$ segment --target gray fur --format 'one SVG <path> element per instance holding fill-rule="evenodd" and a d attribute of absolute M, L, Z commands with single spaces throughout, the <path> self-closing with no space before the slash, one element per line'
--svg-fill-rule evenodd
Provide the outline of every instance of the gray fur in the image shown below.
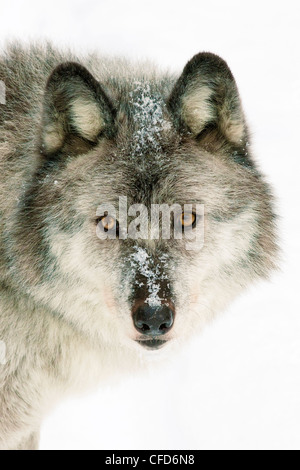
<path fill-rule="evenodd" d="M 180 78 L 159 72 L 150 64 L 131 64 L 121 59 L 105 59 L 92 55 L 81 59 L 68 52 L 61 53 L 49 46 L 24 49 L 18 44 L 9 47 L 0 58 L 0 79 L 6 84 L 6 105 L 0 105 L 0 339 L 6 344 L 6 363 L 0 366 L 0 449 L 32 449 L 38 446 L 38 431 L 45 413 L 70 392 L 77 393 L 102 381 L 146 367 L 152 356 L 137 343 L 131 315 L 132 305 L 147 296 L 147 282 L 141 282 L 147 266 L 148 283 L 158 271 L 159 296 L 175 304 L 176 320 L 165 349 L 170 352 L 192 334 L 196 334 L 239 293 L 253 281 L 268 276 L 276 263 L 275 220 L 271 190 L 252 159 L 248 132 L 236 84 L 225 62 L 213 54 L 199 54 L 188 63 Z M 117 206 L 119 195 L 127 196 L 129 204 L 205 204 L 205 245 L 199 253 L 187 252 L 181 240 L 120 240 L 100 241 L 96 236 L 96 210 L 101 203 L 108 202 Z M 141 268 L 135 260 L 138 249 L 147 254 L 147 261 Z"/>

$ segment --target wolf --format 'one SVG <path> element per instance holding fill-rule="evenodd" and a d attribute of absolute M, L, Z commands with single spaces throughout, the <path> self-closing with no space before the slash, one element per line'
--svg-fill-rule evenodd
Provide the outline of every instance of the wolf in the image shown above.
<path fill-rule="evenodd" d="M 0 78 L 3 90 L 0 111 L 0 334 L 2 357 L 0 367 L 0 448 L 7 450 L 32 450 L 38 448 L 40 426 L 46 413 L 70 393 L 78 393 L 114 377 L 121 378 L 164 360 L 189 338 L 195 335 L 249 285 L 261 278 L 267 278 L 276 266 L 277 254 L 276 216 L 271 188 L 259 169 L 251 153 L 250 136 L 236 82 L 226 62 L 215 54 L 204 52 L 193 56 L 180 74 L 165 72 L 147 62 L 131 62 L 126 59 L 104 57 L 93 54 L 78 56 L 69 51 L 59 51 L 50 44 L 24 46 L 14 43 L 6 47 L 0 57 Z M 163 237 L 160 228 L 155 237 L 121 236 L 120 197 L 125 198 L 129 207 L 139 204 L 146 208 L 134 222 L 131 210 L 122 218 L 139 228 L 153 206 L 190 207 L 170 214 L 170 225 L 179 232 L 186 228 L 192 233 L 202 226 L 204 241 L 199 249 L 187 250 L 184 238 L 175 237 L 172 229 L 169 237 Z M 195 213 L 196 204 L 205 207 L 202 214 Z M 114 211 L 97 209 L 107 203 Z"/>

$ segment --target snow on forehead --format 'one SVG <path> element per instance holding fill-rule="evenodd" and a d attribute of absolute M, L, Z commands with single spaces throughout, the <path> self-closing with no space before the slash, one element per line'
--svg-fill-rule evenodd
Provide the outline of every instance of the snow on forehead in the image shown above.
<path fill-rule="evenodd" d="M 135 88 L 130 94 L 130 103 L 132 106 L 135 129 L 132 141 L 133 145 L 132 151 L 135 156 L 141 156 L 146 152 L 150 151 L 155 154 L 158 154 L 161 150 L 160 138 L 162 130 L 169 128 L 170 124 L 164 117 L 164 109 L 165 105 L 161 95 L 157 92 L 152 92 L 151 90 L 150 83 L 138 81 L 134 81 Z"/>

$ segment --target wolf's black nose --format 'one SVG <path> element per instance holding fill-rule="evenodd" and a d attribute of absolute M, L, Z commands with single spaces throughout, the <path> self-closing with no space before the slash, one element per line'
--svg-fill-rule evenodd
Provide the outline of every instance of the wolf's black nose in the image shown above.
<path fill-rule="evenodd" d="M 159 336 L 164 335 L 168 333 L 172 327 L 174 323 L 174 314 L 170 307 L 166 305 L 164 305 L 157 307 L 151 307 L 147 304 L 144 304 L 136 309 L 136 310 L 133 314 L 133 319 L 134 325 L 138 332 L 144 335 L 151 336 Z"/>

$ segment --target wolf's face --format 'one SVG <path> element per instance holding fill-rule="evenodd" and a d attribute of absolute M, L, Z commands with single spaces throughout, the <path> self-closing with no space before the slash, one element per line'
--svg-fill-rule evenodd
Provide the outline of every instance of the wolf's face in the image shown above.
<path fill-rule="evenodd" d="M 157 349 L 197 331 L 253 279 L 266 275 L 272 266 L 275 248 L 273 236 L 273 218 L 268 187 L 262 180 L 250 157 L 247 131 L 236 84 L 225 62 L 211 54 L 199 54 L 188 63 L 178 81 L 150 77 L 110 79 L 101 85 L 83 67 L 76 64 L 63 64 L 55 70 L 48 81 L 45 98 L 40 147 L 44 159 L 37 171 L 35 183 L 26 196 L 22 219 L 26 221 L 20 234 L 34 258 L 35 273 L 31 279 L 33 293 L 81 330 L 107 338 L 106 330 L 110 330 L 110 342 L 120 341 L 139 348 Z M 163 220 L 162 209 L 169 210 L 169 218 Z M 29 227 L 36 228 L 31 234 Z"/>

